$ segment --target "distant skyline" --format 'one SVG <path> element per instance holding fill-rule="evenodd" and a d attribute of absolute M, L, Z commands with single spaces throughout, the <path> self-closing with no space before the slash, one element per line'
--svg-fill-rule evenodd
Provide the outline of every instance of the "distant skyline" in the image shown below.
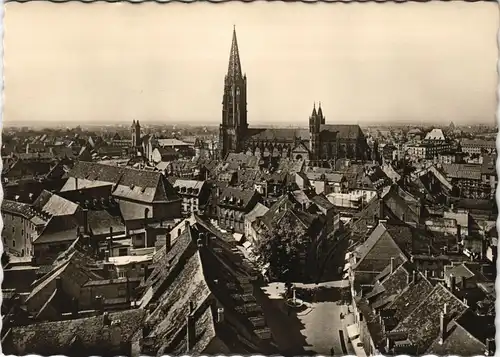
<path fill-rule="evenodd" d="M 4 63 L 4 124 L 8 125 L 32 122 L 73 126 L 86 123 L 126 123 L 138 118 L 142 122 L 184 123 L 214 125 L 220 122 L 223 82 L 227 67 L 233 24 L 236 26 L 242 66 L 248 77 L 248 119 L 250 126 L 264 124 L 305 126 L 314 103 L 321 101 L 327 123 L 356 123 L 367 125 L 401 122 L 412 124 L 494 124 L 497 107 L 498 5 L 492 2 L 369 3 L 334 4 L 270 3 L 180 4 L 76 3 L 55 4 L 47 2 L 12 3 L 5 4 Z"/>

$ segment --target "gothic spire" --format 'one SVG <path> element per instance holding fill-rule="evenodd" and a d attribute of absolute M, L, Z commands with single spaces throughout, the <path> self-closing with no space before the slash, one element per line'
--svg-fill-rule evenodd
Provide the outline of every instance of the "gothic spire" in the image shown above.
<path fill-rule="evenodd" d="M 322 117 L 323 115 L 321 107 L 321 102 L 319 102 L 318 115 L 318 116 Z"/>
<path fill-rule="evenodd" d="M 317 116 L 316 107 L 315 101 L 313 107 L 312 117 L 316 117 Z"/>
<path fill-rule="evenodd" d="M 229 60 L 228 73 L 228 77 L 237 78 L 241 78 L 242 74 L 241 66 L 238 47 L 235 26 L 233 28 L 233 35 L 230 56 Z"/>

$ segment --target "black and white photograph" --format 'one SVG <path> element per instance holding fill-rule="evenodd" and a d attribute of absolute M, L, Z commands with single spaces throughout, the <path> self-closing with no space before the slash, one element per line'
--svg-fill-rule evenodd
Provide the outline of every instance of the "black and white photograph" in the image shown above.
<path fill-rule="evenodd" d="M 498 180 L 496 164 L 499 11 L 497 2 L 466 1 L 313 3 L 285 2 L 168 3 L 11 1 L 4 4 L 3 25 L 2 194 L 1 198 L 2 266 L 1 346 L 3 355 L 127 356 L 271 355 L 288 357 L 299 356 L 495 355 L 495 288 L 498 238 L 496 191 Z"/>

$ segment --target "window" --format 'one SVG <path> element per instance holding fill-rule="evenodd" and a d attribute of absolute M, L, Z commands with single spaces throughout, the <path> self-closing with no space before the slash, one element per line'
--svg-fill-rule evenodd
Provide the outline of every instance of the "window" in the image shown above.
<path fill-rule="evenodd" d="M 24 229 L 22 229 L 21 232 L 21 236 L 24 236 Z"/>
<path fill-rule="evenodd" d="M 12 246 L 15 247 L 16 243 L 14 239 L 12 242 Z"/>

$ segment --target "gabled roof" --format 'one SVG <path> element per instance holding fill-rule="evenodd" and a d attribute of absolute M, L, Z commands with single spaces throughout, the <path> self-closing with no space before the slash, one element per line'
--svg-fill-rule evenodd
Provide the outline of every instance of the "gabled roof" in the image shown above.
<path fill-rule="evenodd" d="M 276 140 L 279 142 L 285 142 L 294 143 L 296 139 L 309 140 L 309 131 L 306 129 L 284 128 L 249 128 L 247 132 L 247 139 L 255 141 L 271 141 Z"/>
<path fill-rule="evenodd" d="M 37 323 L 26 326 L 11 327 L 11 343 L 7 346 L 1 346 L 9 353 L 20 355 L 28 354 L 47 355 L 71 355 L 71 349 L 76 337 L 79 342 L 81 355 L 119 355 L 130 353 L 126 348 L 117 350 L 110 337 L 112 326 L 106 325 L 104 315 L 51 322 Z M 145 312 L 139 309 L 109 313 L 108 317 L 112 321 L 120 321 L 118 326 L 121 330 L 121 341 L 126 344 L 131 342 L 132 337 L 141 327 Z"/>
<path fill-rule="evenodd" d="M 247 189 L 241 189 L 234 187 L 226 187 L 222 192 L 219 198 L 219 204 L 230 205 L 237 207 L 241 210 L 254 208 L 252 207 L 248 207 L 251 201 L 257 194 L 256 190 Z M 233 202 L 230 200 L 233 199 Z"/>
<path fill-rule="evenodd" d="M 64 198 L 54 193 L 44 190 L 35 201 L 33 205 L 35 208 L 48 214 L 52 216 L 58 216 L 73 215 L 79 210 L 79 206 L 75 203 Z"/>
<path fill-rule="evenodd" d="M 328 132 L 337 133 L 337 138 L 344 139 L 356 139 L 363 135 L 363 133 L 359 125 L 354 125 L 338 124 L 334 125 L 330 124 L 322 124 L 320 127 L 320 131 L 324 131 Z"/>
<path fill-rule="evenodd" d="M 224 347 L 222 352 L 245 354 L 266 351 L 265 345 L 261 344 L 257 334 L 248 318 L 260 310 L 250 292 L 247 296 L 246 290 L 251 284 L 251 271 L 242 261 L 242 257 L 234 252 L 235 245 L 228 242 L 213 234 L 218 231 L 205 228 L 211 224 L 204 221 L 200 225 L 200 217 L 196 216 L 194 226 L 188 226 L 172 247 L 181 261 L 175 259 L 157 280 L 156 303 L 146 320 L 145 324 L 148 331 L 147 338 L 151 341 L 152 347 L 148 354 L 161 355 L 169 354 L 180 355 L 185 353 L 202 354 L 213 340 L 217 339 Z M 193 316 L 195 322 L 196 340 L 193 347 L 188 351 L 186 337 L 186 318 L 189 313 L 191 303 L 194 311 Z M 217 308 L 224 308 L 224 322 L 217 322 Z M 196 243 L 199 238 L 205 244 L 201 247 L 197 247 Z M 173 254 L 168 251 L 164 259 Z M 160 269 L 159 265 L 152 275 Z"/>
<path fill-rule="evenodd" d="M 260 217 L 267 213 L 269 210 L 270 209 L 260 203 L 257 203 L 255 207 L 248 213 L 245 215 L 245 219 L 252 223 L 253 222 L 257 219 L 256 218 Z"/>
<path fill-rule="evenodd" d="M 448 318 L 452 321 L 460 316 L 467 310 L 467 306 L 442 285 L 438 284 L 433 289 L 427 297 L 407 316 L 398 324 L 394 331 L 403 331 L 408 333 L 408 338 L 419 351 L 427 351 L 439 334 L 440 324 L 440 314 L 444 308 L 444 304 L 446 304 L 448 313 Z"/>
<path fill-rule="evenodd" d="M 123 167 L 87 162 L 78 161 L 69 173 L 69 178 L 61 191 L 75 190 L 77 188 L 93 187 L 114 184 L 112 195 L 122 198 L 145 202 L 174 201 L 179 199 L 175 191 L 172 186 L 164 176 L 160 172 L 148 170 L 140 170 L 127 167 Z"/>

